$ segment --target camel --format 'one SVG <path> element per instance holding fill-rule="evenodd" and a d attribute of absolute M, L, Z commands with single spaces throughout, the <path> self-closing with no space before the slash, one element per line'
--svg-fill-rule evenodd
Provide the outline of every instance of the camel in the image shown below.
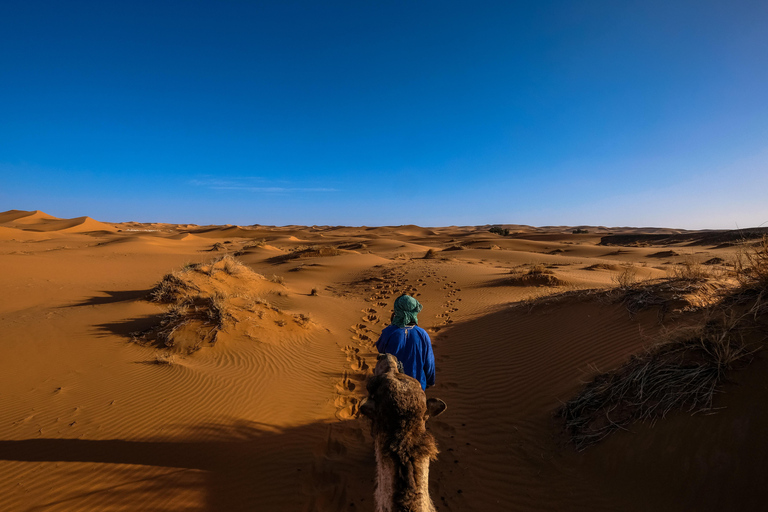
<path fill-rule="evenodd" d="M 360 412 L 372 420 L 371 430 L 374 444 L 377 467 L 377 481 L 375 494 L 376 512 L 435 512 L 435 507 L 429 495 L 428 480 L 430 461 L 435 460 L 438 450 L 433 436 L 426 429 L 426 420 L 444 412 L 447 406 L 442 400 L 433 398 L 428 399 L 417 380 L 399 371 L 397 359 L 392 354 L 380 355 L 372 377 L 367 382 L 369 397 L 361 404 Z"/>

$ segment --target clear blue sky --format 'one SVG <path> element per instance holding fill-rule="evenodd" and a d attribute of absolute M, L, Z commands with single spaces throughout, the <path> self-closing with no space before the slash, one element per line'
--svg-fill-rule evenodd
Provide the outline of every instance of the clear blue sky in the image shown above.
<path fill-rule="evenodd" d="M 66 1 L 6 0 L 0 3 L 0 209 L 39 209 L 60 217 L 88 215 L 100 220 L 251 224 L 439 225 L 501 223 L 728 228 L 753 226 L 768 221 L 768 1 L 719 1 L 357 1 Z"/>

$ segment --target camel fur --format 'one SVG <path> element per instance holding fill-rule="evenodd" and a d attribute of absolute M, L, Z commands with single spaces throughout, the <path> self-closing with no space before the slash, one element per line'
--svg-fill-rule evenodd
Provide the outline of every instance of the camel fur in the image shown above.
<path fill-rule="evenodd" d="M 366 384 L 370 396 L 361 406 L 361 412 L 372 420 L 371 428 L 377 465 L 377 482 L 375 496 L 376 512 L 435 512 L 435 507 L 429 495 L 428 480 L 430 461 L 436 460 L 438 450 L 433 436 L 426 429 L 426 419 L 442 414 L 447 406 L 442 400 L 432 398 L 428 399 L 417 380 L 399 371 L 396 358 L 390 354 L 380 355 L 373 375 Z"/>

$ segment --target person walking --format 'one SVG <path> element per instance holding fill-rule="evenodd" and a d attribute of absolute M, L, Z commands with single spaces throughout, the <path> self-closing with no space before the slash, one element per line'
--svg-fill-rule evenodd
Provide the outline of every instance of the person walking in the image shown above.
<path fill-rule="evenodd" d="M 424 308 L 416 299 L 404 293 L 394 301 L 394 311 L 391 318 L 391 324 L 383 330 L 376 344 L 377 349 L 380 354 L 393 354 L 402 365 L 402 371 L 420 382 L 422 389 L 426 390 L 430 386 L 435 386 L 435 361 L 430 338 L 427 332 L 418 325 L 417 314 Z"/>

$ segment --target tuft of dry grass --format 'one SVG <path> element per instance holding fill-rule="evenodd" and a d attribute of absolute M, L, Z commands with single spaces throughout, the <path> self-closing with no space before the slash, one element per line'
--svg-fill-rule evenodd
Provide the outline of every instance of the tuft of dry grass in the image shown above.
<path fill-rule="evenodd" d="M 711 410 L 713 398 L 727 371 L 749 360 L 755 351 L 744 343 L 738 319 L 725 318 L 705 324 L 699 331 L 652 347 L 641 354 L 633 356 L 618 369 L 598 375 L 575 397 L 562 405 L 555 414 L 564 421 L 564 428 L 570 440 L 579 451 L 605 438 L 617 429 L 626 430 L 629 425 L 637 421 L 656 421 L 676 409 L 696 413 Z"/>
<path fill-rule="evenodd" d="M 202 291 L 217 280 L 212 281 L 205 277 L 220 271 L 228 275 L 242 277 L 249 274 L 256 275 L 246 266 L 228 254 L 211 261 L 204 265 L 199 264 L 187 265 L 182 269 L 165 275 L 150 293 L 150 301 L 169 304 L 167 311 L 162 317 L 158 325 L 144 332 L 132 335 L 136 342 L 190 352 L 215 343 L 219 332 L 224 330 L 234 319 L 231 311 L 237 307 L 230 302 L 233 299 L 242 297 L 249 300 L 248 294 L 229 292 L 221 283 L 214 285 L 214 291 Z M 257 301 L 253 300 L 253 308 Z"/>
<path fill-rule="evenodd" d="M 184 278 L 184 270 L 173 272 L 165 275 L 161 280 L 150 292 L 150 301 L 161 303 L 172 303 L 176 301 L 179 296 L 190 292 L 199 290 L 199 288 L 188 280 Z"/>
<path fill-rule="evenodd" d="M 152 362 L 153 364 L 162 365 L 168 365 L 170 366 L 176 364 L 176 356 L 172 354 L 158 354 Z"/>
<path fill-rule="evenodd" d="M 311 321 L 311 317 L 309 315 L 302 313 L 298 314 L 294 314 L 294 320 L 299 326 L 303 327 L 307 327 Z"/>
<path fill-rule="evenodd" d="M 618 288 L 625 290 L 633 288 L 638 282 L 637 271 L 636 267 L 627 264 L 618 274 L 612 276 L 612 281 L 616 284 Z"/>
<path fill-rule="evenodd" d="M 691 255 L 688 255 L 684 257 L 683 261 L 673 266 L 671 270 L 672 276 L 677 279 L 687 281 L 702 281 L 710 277 L 710 271 Z"/>
<path fill-rule="evenodd" d="M 736 254 L 735 269 L 736 277 L 743 286 L 749 287 L 760 286 L 764 288 L 768 285 L 768 236 L 763 236 L 762 240 L 752 247 L 744 248 Z"/>
<path fill-rule="evenodd" d="M 553 274 L 552 270 L 548 270 L 543 264 L 534 264 L 528 271 L 525 275 L 534 276 L 540 276 L 548 274 Z"/>
<path fill-rule="evenodd" d="M 252 242 L 247 243 L 242 246 L 242 250 L 246 250 L 252 248 L 260 248 L 265 246 L 266 244 L 266 240 L 264 239 L 260 239 L 260 240 Z"/>
<path fill-rule="evenodd" d="M 232 255 L 226 254 L 216 263 L 221 265 L 221 269 L 228 275 L 237 275 L 246 272 L 250 272 L 250 269 L 238 260 L 231 256 Z"/>
<path fill-rule="evenodd" d="M 519 270 L 512 270 L 510 273 L 514 275 L 510 284 L 514 286 L 561 286 L 565 283 L 556 277 L 553 271 L 548 269 L 542 264 L 534 264 L 531 268 L 521 274 Z"/>
<path fill-rule="evenodd" d="M 563 420 L 565 432 L 577 450 L 582 450 L 618 430 L 626 430 L 630 424 L 639 421 L 654 422 L 675 410 L 697 413 L 711 411 L 714 397 L 729 371 L 749 363 L 766 339 L 765 322 L 768 315 L 768 239 L 744 252 L 736 265 L 736 274 L 742 286 L 731 290 L 730 295 L 714 302 L 705 312 L 704 320 L 697 326 L 689 327 L 670 336 L 664 341 L 631 358 L 617 369 L 597 375 L 573 398 L 562 405 L 554 414 Z M 669 301 L 658 294 L 658 288 L 645 287 L 622 295 L 629 311 L 660 305 L 663 313 Z M 693 263 L 690 273 L 686 266 L 681 277 L 659 284 L 675 292 L 671 300 L 679 297 L 681 292 L 709 287 Z"/>
<path fill-rule="evenodd" d="M 341 250 L 335 247 L 323 246 L 314 246 L 300 245 L 291 249 L 291 252 L 287 254 L 274 257 L 267 260 L 275 263 L 279 263 L 293 259 L 317 257 L 324 257 L 337 256 L 343 253 Z"/>
<path fill-rule="evenodd" d="M 430 248 L 431 249 L 428 249 L 423 257 L 423 259 L 434 259 L 437 257 L 434 249 Z"/>
<path fill-rule="evenodd" d="M 283 285 L 285 284 L 285 280 L 283 276 L 279 276 L 279 275 L 274 274 L 268 279 L 272 282 L 278 284 Z"/>

